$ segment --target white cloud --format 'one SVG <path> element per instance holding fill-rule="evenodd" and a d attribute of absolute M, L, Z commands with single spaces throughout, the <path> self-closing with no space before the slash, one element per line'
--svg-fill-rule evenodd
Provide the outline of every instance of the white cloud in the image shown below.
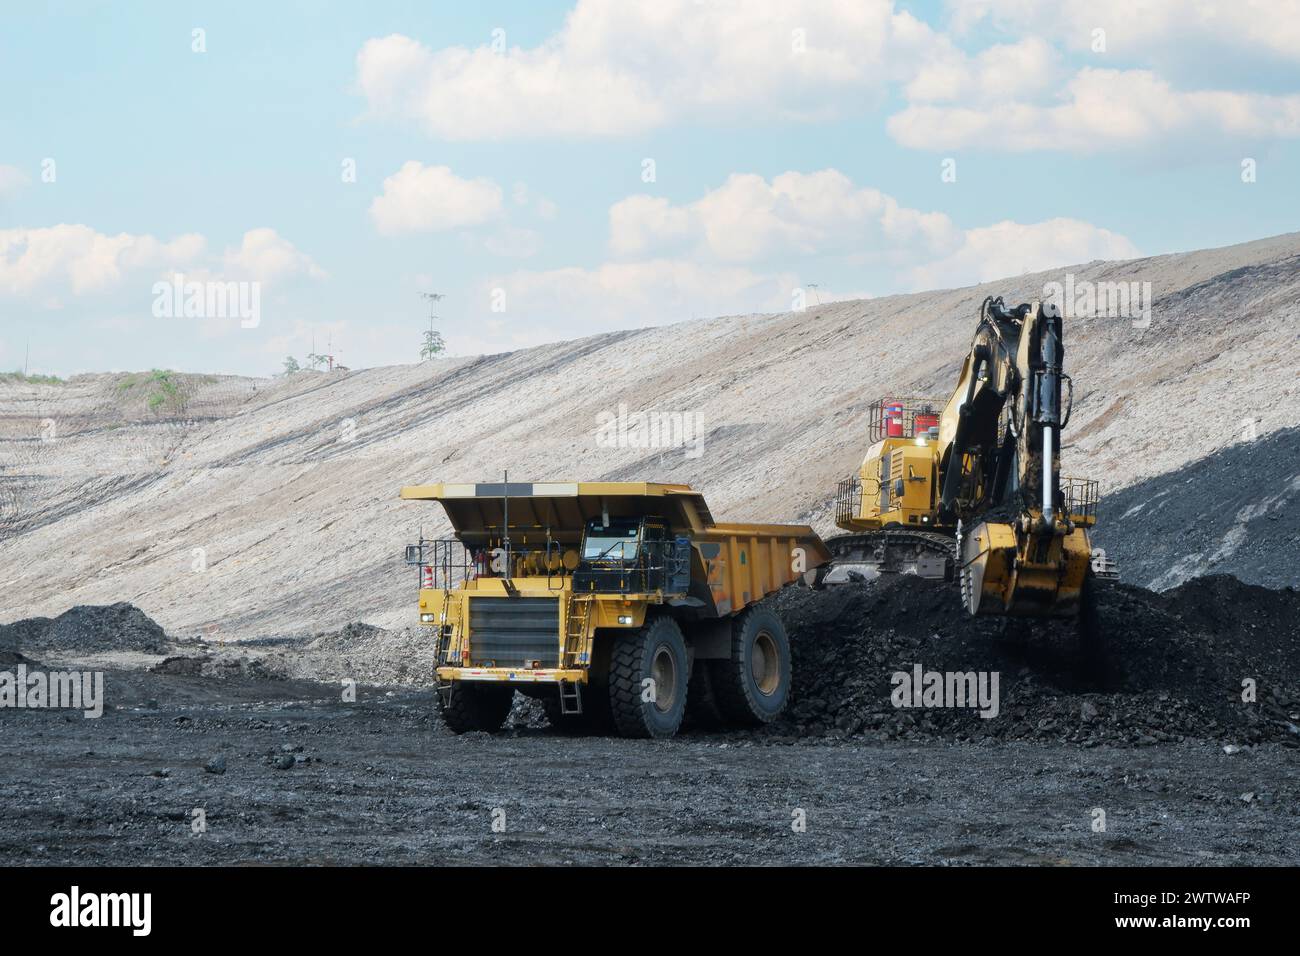
<path fill-rule="evenodd" d="M 949 35 L 882 0 L 663 0 L 655 5 L 578 0 L 561 29 L 534 48 L 432 48 L 401 34 L 368 40 L 357 55 L 357 82 L 371 114 L 421 123 L 433 135 L 456 140 L 493 140 L 548 136 L 579 138 L 639 134 L 676 122 L 822 121 L 867 110 L 898 88 L 909 105 L 888 122 L 893 138 L 908 147 L 1099 150 L 1151 144 L 1178 137 L 1217 136 L 1296 137 L 1300 96 L 1267 94 L 1252 80 L 1260 60 L 1282 67 L 1284 81 L 1300 60 L 1300 0 L 1063 0 L 971 0 L 953 5 Z M 958 46 L 984 24 L 1013 35 L 1008 42 L 969 52 Z M 1106 53 L 1093 53 L 1093 30 L 1106 30 Z"/>
<path fill-rule="evenodd" d="M 20 168 L 9 165 L 0 165 L 0 201 L 11 198 L 30 183 L 30 178 Z"/>
<path fill-rule="evenodd" d="M 824 170 L 812 173 L 786 172 L 767 180 L 752 174 L 735 175 L 694 202 L 676 205 L 661 197 L 631 196 L 610 208 L 610 249 L 616 255 L 637 260 L 608 262 L 594 269 L 572 268 L 536 272 L 520 271 L 493 281 L 506 292 L 508 308 L 503 328 L 511 347 L 602 329 L 655 325 L 700 316 L 790 310 L 795 288 L 804 287 L 808 304 L 846 298 L 850 292 L 812 291 L 806 281 L 820 273 L 857 270 L 864 262 L 888 265 L 902 291 L 958 286 L 1097 259 L 1132 258 L 1141 253 L 1126 237 L 1080 220 L 1061 218 L 1027 225 L 1009 221 L 963 231 L 944 214 L 909 209 L 876 189 L 856 185 L 840 171 Z M 476 347 L 484 348 L 484 334 L 500 348 L 505 344 L 485 326 L 474 329 Z M 799 273 L 785 264 L 801 258 Z"/>
<path fill-rule="evenodd" d="M 693 253 L 726 262 L 747 262 L 778 257 L 868 252 L 872 250 L 929 254 L 948 251 L 960 242 L 960 233 L 945 214 L 910 210 L 879 190 L 857 186 L 838 170 L 828 169 L 811 173 L 785 172 L 768 181 L 755 174 L 737 174 L 696 201 L 679 207 L 659 197 L 634 196 L 616 203 L 610 210 L 610 247 L 617 255 L 634 256 L 688 247 Z"/>
<path fill-rule="evenodd" d="M 910 270 L 909 277 L 913 290 L 951 288 L 1101 259 L 1128 259 L 1141 255 L 1137 247 L 1124 236 L 1082 221 L 1068 218 L 1057 218 L 1039 223 L 1027 224 L 1005 221 L 967 231 L 959 248 L 949 255 Z"/>
<path fill-rule="evenodd" d="M 1300 95 L 1234 89 L 1245 76 L 1258 77 L 1265 60 L 1300 66 L 1300 0 L 1235 0 L 1231 2 L 1172 0 L 1064 0 L 1047 4 L 1030 0 L 973 0 L 954 5 L 951 26 L 959 35 L 984 22 L 1025 38 L 967 56 L 944 35 L 904 89 L 909 106 L 889 119 L 887 129 L 901 145 L 921 149 L 1061 150 L 1082 153 L 1161 146 L 1203 145 L 1221 139 L 1271 139 L 1300 137 Z M 1082 69 L 1065 69 L 1070 53 L 1088 61 Z"/>
<path fill-rule="evenodd" d="M 320 279 L 325 275 L 313 261 L 269 227 L 246 231 L 239 246 L 228 250 L 218 262 L 206 255 L 207 240 L 200 234 L 184 234 L 166 242 L 149 235 L 103 234 L 84 224 L 61 224 L 49 227 L 0 230 L 0 294 L 38 299 L 47 305 L 58 306 L 65 295 L 85 296 L 106 294 L 133 280 L 151 283 L 179 271 L 195 279 L 224 277 L 269 281 L 300 274 Z"/>
<path fill-rule="evenodd" d="M 433 135 L 456 140 L 494 140 L 550 136 L 578 138 L 640 134 L 676 122 L 822 121 L 862 111 L 899 88 L 908 104 L 887 123 L 894 140 L 911 148 L 1056 149 L 1093 152 L 1217 136 L 1279 138 L 1300 136 L 1300 95 L 1274 95 L 1206 78 L 1247 78 L 1260 57 L 1289 69 L 1300 62 L 1300 0 L 1145 0 L 1064 0 L 974 0 L 953 5 L 949 36 L 884 0 L 666 0 L 652 5 L 579 0 L 560 30 L 535 48 L 432 48 L 399 34 L 367 40 L 357 56 L 358 86 L 372 114 L 421 123 Z M 968 53 L 957 45 L 980 23 L 1014 34 L 1010 41 Z M 1094 28 L 1106 29 L 1106 53 L 1091 50 Z M 1237 58 L 1229 65 L 1221 49 Z"/>
<path fill-rule="evenodd" d="M 82 224 L 61 224 L 49 227 L 0 229 L 0 291 L 15 296 L 43 295 L 56 296 L 69 291 L 75 295 L 93 294 L 117 287 L 128 274 L 178 267 L 196 260 L 204 251 L 205 241 L 202 236 L 189 233 L 165 243 L 149 235 L 116 234 L 106 235 Z"/>
<path fill-rule="evenodd" d="M 481 292 L 486 303 L 496 288 L 505 292 L 506 311 L 449 332 L 449 342 L 456 353 L 489 352 L 529 346 L 595 332 L 660 325 L 696 317 L 790 311 L 796 289 L 802 289 L 806 306 L 849 298 L 867 298 L 868 293 L 813 289 L 790 270 L 767 271 L 684 258 L 656 258 L 634 262 L 611 262 L 592 269 L 576 267 L 533 272 L 521 271 L 495 278 Z M 900 272 L 907 291 L 955 287 L 1100 259 L 1128 259 L 1142 254 L 1126 237 L 1077 219 L 1059 218 L 1029 225 L 1008 221 L 955 233 L 950 250 Z"/>
<path fill-rule="evenodd" d="M 533 211 L 540 219 L 549 220 L 554 219 L 558 211 L 557 205 L 548 198 L 541 196 L 534 196 L 528 186 L 522 182 L 516 182 L 512 188 L 512 199 L 516 205 L 527 207 L 531 205 Z"/>
<path fill-rule="evenodd" d="M 477 225 L 500 217 L 503 205 L 503 190 L 487 178 L 465 179 L 456 176 L 448 166 L 425 166 L 417 161 L 407 161 L 396 173 L 384 180 L 382 194 L 371 201 L 370 214 L 377 231 L 386 235 L 445 230 Z"/>
<path fill-rule="evenodd" d="M 1094 29 L 1105 29 L 1106 55 L 1147 60 L 1167 54 L 1185 58 L 1193 47 L 1199 60 L 1202 45 L 1215 48 L 1221 56 L 1230 51 L 1246 52 L 1253 58 L 1263 54 L 1300 61 L 1300 0 L 1099 0 L 1053 0 L 1043 3 L 1029 0 L 950 0 L 954 28 L 963 32 L 985 20 L 1004 30 L 1043 36 L 1078 52 L 1092 52 Z M 1194 66 L 1200 75 L 1215 65 L 1201 58 Z"/>
<path fill-rule="evenodd" d="M 500 319 L 511 325 L 543 331 L 551 340 L 579 333 L 640 327 L 721 314 L 782 311 L 789 308 L 797 280 L 791 273 L 761 274 L 742 267 L 709 265 L 683 260 L 655 259 L 633 263 L 607 263 L 593 269 L 575 267 L 541 271 L 521 271 L 491 279 L 482 295 L 487 303 L 492 289 L 504 289 L 506 310 Z"/>
<path fill-rule="evenodd" d="M 325 278 L 326 274 L 310 257 L 300 251 L 290 242 L 277 234 L 275 230 L 264 227 L 246 231 L 238 248 L 227 250 L 223 258 L 226 270 L 234 276 L 264 282 L 271 282 L 292 276 L 305 275 L 314 279 Z"/>
<path fill-rule="evenodd" d="M 943 102 L 959 100 L 986 103 L 1041 98 L 1052 92 L 1065 76 L 1064 71 L 1053 48 L 1040 38 L 1030 37 L 1013 44 L 992 46 L 972 57 L 967 55 L 945 39 L 934 48 L 929 59 L 919 64 L 917 72 L 904 88 L 909 102 Z"/>
<path fill-rule="evenodd" d="M 1084 68 L 1067 84 L 1063 102 L 1047 105 L 1013 102 L 947 106 L 913 105 L 888 119 L 887 129 L 904 146 L 922 149 L 984 147 L 1015 151 L 1053 149 L 1087 153 L 1183 138 L 1202 141 L 1218 136 L 1268 138 L 1300 136 L 1300 95 L 1275 95 L 1218 91 L 1180 92 L 1151 71 Z"/>
<path fill-rule="evenodd" d="M 857 110 L 884 92 L 888 83 L 910 75 L 914 61 L 938 41 L 928 26 L 884 0 L 662 0 L 655 4 L 579 0 L 560 31 L 538 46 L 494 52 L 487 46 L 433 50 L 400 33 L 367 41 L 357 56 L 357 82 L 372 114 L 418 121 L 432 134 L 454 140 L 506 139 L 537 136 L 596 137 L 642 133 L 681 118 L 821 119 Z"/>
<path fill-rule="evenodd" d="M 507 225 L 485 239 L 484 246 L 493 255 L 516 258 L 525 258 L 534 255 L 541 248 L 541 236 L 533 230 Z"/>
<path fill-rule="evenodd" d="M 689 210 L 675 205 L 665 198 L 645 195 L 634 195 L 616 203 L 609 209 L 610 247 L 615 254 L 628 256 L 643 255 L 650 251 L 675 246 L 698 234 L 700 228 Z"/>

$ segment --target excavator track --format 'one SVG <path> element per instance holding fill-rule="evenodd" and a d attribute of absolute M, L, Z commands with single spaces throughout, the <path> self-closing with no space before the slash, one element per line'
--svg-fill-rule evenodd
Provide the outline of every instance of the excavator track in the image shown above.
<path fill-rule="evenodd" d="M 952 580 L 956 563 L 956 545 L 953 537 L 935 532 L 914 531 L 906 528 L 899 528 L 834 536 L 824 541 L 832 556 L 832 569 L 821 579 L 824 585 L 867 579 L 881 573 L 909 573 L 932 579 Z"/>

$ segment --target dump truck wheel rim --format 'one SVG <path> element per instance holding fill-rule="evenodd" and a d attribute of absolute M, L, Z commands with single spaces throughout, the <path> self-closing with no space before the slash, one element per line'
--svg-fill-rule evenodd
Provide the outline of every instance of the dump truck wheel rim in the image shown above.
<path fill-rule="evenodd" d="M 654 682 L 655 708 L 661 712 L 668 712 L 674 705 L 676 698 L 677 676 L 675 659 L 670 649 L 665 646 L 660 646 L 656 650 L 652 660 L 651 675 Z"/>
<path fill-rule="evenodd" d="M 756 635 L 751 653 L 751 672 L 754 682 L 760 693 L 769 697 L 780 687 L 780 658 L 776 643 L 770 633 L 765 630 Z"/>

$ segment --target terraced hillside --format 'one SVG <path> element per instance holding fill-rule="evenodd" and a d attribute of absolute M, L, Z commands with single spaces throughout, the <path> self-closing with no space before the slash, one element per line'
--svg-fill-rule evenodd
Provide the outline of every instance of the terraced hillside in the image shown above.
<path fill-rule="evenodd" d="M 173 633 L 239 637 L 324 630 L 359 619 L 390 628 L 407 622 L 414 580 L 401 562 L 402 544 L 443 527 L 438 509 L 396 500 L 402 483 L 496 477 L 666 480 L 688 482 L 704 491 L 719 519 L 807 520 L 827 530 L 834 482 L 855 468 L 865 448 L 866 409 L 882 395 L 949 393 L 984 295 L 1027 301 L 1071 271 L 1075 282 L 1151 282 L 1154 303 L 1149 328 L 1125 318 L 1067 319 L 1067 365 L 1076 382 L 1076 406 L 1064 453 L 1068 473 L 1095 476 L 1119 507 L 1103 511 L 1098 540 L 1134 566 L 1133 583 L 1173 586 L 1192 574 L 1222 569 L 1274 585 L 1300 582 L 1294 552 L 1284 572 L 1255 573 L 1283 565 L 1257 548 L 1294 549 L 1294 536 L 1255 536 L 1254 527 L 1294 498 L 1300 465 L 1286 431 L 1300 425 L 1300 233 L 1230 247 L 1122 262 L 1098 262 L 966 288 L 823 305 L 801 313 L 725 317 L 587 338 L 504 354 L 348 372 L 304 373 L 272 380 L 190 375 L 86 375 L 61 384 L 0 380 L 0 620 L 57 614 L 74 605 L 131 601 Z M 611 438 L 607 420 L 621 411 L 678 413 L 699 432 L 683 448 L 653 448 Z M 1164 490 L 1170 483 L 1167 519 L 1145 524 L 1141 506 Z M 1255 454 L 1271 455 L 1268 470 L 1251 465 Z M 1235 554 L 1251 560 L 1220 567 Z"/>

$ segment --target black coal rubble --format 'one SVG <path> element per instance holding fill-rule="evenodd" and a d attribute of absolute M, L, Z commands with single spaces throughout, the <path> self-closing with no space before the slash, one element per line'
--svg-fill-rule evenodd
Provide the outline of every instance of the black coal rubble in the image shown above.
<path fill-rule="evenodd" d="M 1050 622 L 967 616 L 952 585 L 901 575 L 821 590 L 787 589 L 770 599 L 787 624 L 792 647 L 793 683 L 790 705 L 778 722 L 754 733 L 761 737 L 905 740 L 1053 740 L 1088 747 L 1099 745 L 1144 746 L 1187 739 L 1212 739 L 1243 746 L 1272 740 L 1300 747 L 1300 592 L 1248 586 L 1227 575 L 1198 578 L 1164 594 L 1116 583 L 1099 588 L 1099 608 L 1105 637 L 1104 654 L 1085 658 L 1073 621 Z M 898 708 L 891 701 L 891 674 L 912 671 L 917 664 L 925 671 L 999 673 L 998 716 L 983 718 L 975 708 Z M 1244 681 L 1254 681 L 1255 702 L 1243 701 Z"/>

